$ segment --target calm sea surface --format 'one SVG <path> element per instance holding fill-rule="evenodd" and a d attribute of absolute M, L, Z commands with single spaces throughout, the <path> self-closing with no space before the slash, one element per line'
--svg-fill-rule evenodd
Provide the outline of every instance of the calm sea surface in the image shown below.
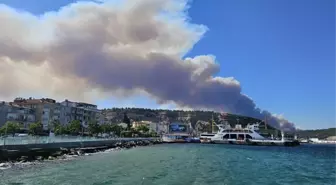
<path fill-rule="evenodd" d="M 0 184 L 49 185 L 132 185 L 149 185 L 153 184 L 158 185 L 259 185 L 296 185 L 335 185 L 335 145 L 306 145 L 298 147 L 266 147 L 244 146 L 187 144 L 164 144 L 147 147 L 141 147 L 128 150 L 116 151 L 108 153 L 100 153 L 70 161 L 62 161 L 48 162 L 41 164 L 18 169 L 19 168 L 12 168 L 0 171 Z"/>

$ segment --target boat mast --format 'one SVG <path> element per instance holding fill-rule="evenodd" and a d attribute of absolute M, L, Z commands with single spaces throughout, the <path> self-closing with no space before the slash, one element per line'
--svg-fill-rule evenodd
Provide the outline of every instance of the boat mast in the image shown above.
<path fill-rule="evenodd" d="M 212 112 L 212 125 L 211 130 L 212 128 L 211 133 L 214 133 L 214 117 Z"/>

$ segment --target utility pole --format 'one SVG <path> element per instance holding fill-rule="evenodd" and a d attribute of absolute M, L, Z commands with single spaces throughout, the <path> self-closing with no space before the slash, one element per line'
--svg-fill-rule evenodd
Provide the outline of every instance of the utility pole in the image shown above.
<path fill-rule="evenodd" d="M 214 133 L 214 117 L 212 113 L 212 120 L 211 121 L 212 125 L 211 129 L 211 133 Z"/>
<path fill-rule="evenodd" d="M 8 127 L 8 122 L 6 122 L 5 136 L 4 139 L 4 147 L 6 144 L 7 133 Z"/>

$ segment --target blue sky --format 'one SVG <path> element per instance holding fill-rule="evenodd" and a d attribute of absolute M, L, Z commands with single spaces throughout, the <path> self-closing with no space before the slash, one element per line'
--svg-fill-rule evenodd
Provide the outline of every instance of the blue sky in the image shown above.
<path fill-rule="evenodd" d="M 209 1 L 201 0 L 193 0 L 189 13 L 192 23 L 205 24 L 209 29 L 202 40 L 196 44 L 193 49 L 186 56 L 193 56 L 205 54 L 214 54 L 221 65 L 219 76 L 233 76 L 241 83 L 244 93 L 253 99 L 259 107 L 275 113 L 282 114 L 301 128 L 320 128 L 335 127 L 335 0 L 284 0 L 280 1 L 270 0 L 213 0 Z M 0 0 L 1 3 L 36 14 L 41 14 L 47 11 L 56 10 L 74 0 Z M 154 108 L 159 106 L 154 101 L 144 97 L 135 97 L 125 100 L 119 100 L 112 98 L 108 101 L 97 102 L 100 107 L 110 107 L 116 105 L 125 105 Z"/>

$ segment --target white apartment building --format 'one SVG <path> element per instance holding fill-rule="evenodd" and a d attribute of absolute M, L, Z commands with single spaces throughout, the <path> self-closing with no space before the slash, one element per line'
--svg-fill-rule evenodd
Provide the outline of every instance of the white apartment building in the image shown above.
<path fill-rule="evenodd" d="M 155 132 L 159 134 L 162 133 L 167 133 L 168 127 L 168 125 L 161 123 L 154 122 L 148 121 L 136 121 L 138 122 L 133 122 L 132 125 L 133 128 L 136 128 L 142 125 L 146 126 L 148 127 L 150 132 Z"/>
<path fill-rule="evenodd" d="M 43 124 L 43 129 L 45 130 L 49 129 L 49 125 L 52 121 L 54 116 L 58 116 L 56 112 L 55 114 L 54 111 L 58 106 L 58 105 L 55 100 L 47 98 L 37 99 L 30 98 L 26 99 L 22 98 L 16 98 L 14 101 L 14 103 L 31 109 L 34 110 L 35 117 L 35 121 L 37 122 L 41 122 L 42 126 Z"/>
<path fill-rule="evenodd" d="M 101 116 L 100 115 L 101 111 L 97 109 L 97 105 L 79 102 L 72 102 L 68 100 L 64 100 L 66 101 L 61 102 L 61 114 L 60 119 L 62 124 L 66 124 L 71 121 L 74 120 L 79 120 L 85 127 L 91 121 L 98 121 L 98 123 L 102 123 L 103 121 Z"/>
<path fill-rule="evenodd" d="M 35 118 L 34 110 L 31 109 L 26 107 L 23 107 L 13 103 L 3 102 L 1 102 L 0 105 L 0 127 L 4 125 L 7 121 L 11 121 L 15 122 L 20 123 L 21 127 L 25 129 L 29 128 L 29 124 L 33 123 L 36 121 Z"/>
<path fill-rule="evenodd" d="M 104 121 L 104 117 L 101 116 L 101 111 L 97 109 L 97 105 L 79 102 L 73 102 L 66 100 L 62 102 L 58 103 L 55 100 L 47 98 L 38 99 L 28 98 L 30 99 L 18 98 L 14 99 L 14 104 L 21 106 L 19 107 L 24 107 L 28 110 L 34 110 L 26 119 L 33 120 L 32 115 L 34 115 L 34 121 L 41 122 L 45 130 L 49 129 L 50 125 L 54 120 L 58 121 L 62 124 L 65 125 L 74 120 L 78 120 L 81 121 L 82 125 L 85 126 L 91 121 L 98 121 L 101 125 Z M 5 116 L 5 115 L 1 113 L 1 108 L 0 110 L 0 125 L 5 118 L 1 118 Z M 10 114 L 10 118 L 15 117 L 13 112 Z"/>

